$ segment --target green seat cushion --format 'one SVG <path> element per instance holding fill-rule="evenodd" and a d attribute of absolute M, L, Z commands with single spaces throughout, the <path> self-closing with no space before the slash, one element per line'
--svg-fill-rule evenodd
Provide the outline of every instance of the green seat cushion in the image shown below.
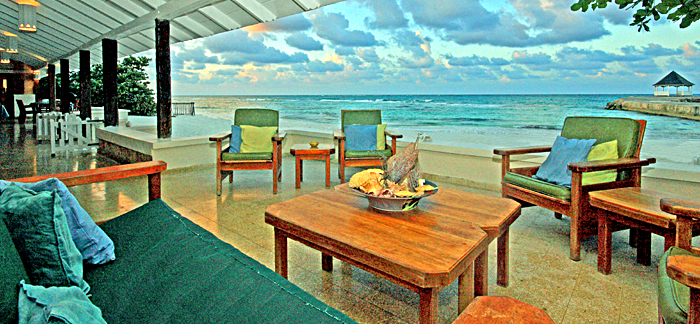
<path fill-rule="evenodd" d="M 17 306 L 18 300 L 19 283 L 23 280 L 28 280 L 27 274 L 23 265 L 19 254 L 16 249 L 9 232 L 4 222 L 0 220 L 0 313 L 0 317 L 10 323 L 17 323 L 18 319 L 18 310 Z"/>
<path fill-rule="evenodd" d="M 391 149 L 384 149 L 386 150 L 364 151 L 353 151 L 349 150 L 345 152 L 345 157 L 348 158 L 366 158 L 379 157 L 383 156 L 387 158 L 391 157 Z"/>
<path fill-rule="evenodd" d="M 160 200 L 154 200 L 126 214 L 111 220 L 102 225 L 105 232 L 113 239 L 118 257 L 114 262 L 96 267 L 87 267 L 85 276 L 92 286 L 92 302 L 102 310 L 104 319 L 109 323 L 355 323 L 351 319 L 305 292 L 274 272 L 180 215 Z"/>
<path fill-rule="evenodd" d="M 690 291 L 688 287 L 670 278 L 667 274 L 666 270 L 668 257 L 678 255 L 694 255 L 693 253 L 677 247 L 672 247 L 665 252 L 661 258 L 658 270 L 658 303 L 660 315 L 664 318 L 666 324 L 683 324 L 687 323 L 688 310 L 690 298 L 689 299 Z"/>
<path fill-rule="evenodd" d="M 512 172 L 507 172 L 503 178 L 503 182 L 513 185 L 531 190 L 560 200 L 569 201 L 571 200 L 571 192 L 569 188 L 556 185 L 543 181 Z"/>
<path fill-rule="evenodd" d="M 234 153 L 222 152 L 222 160 L 227 161 L 237 161 L 260 160 L 272 160 L 272 153 L 263 153 L 265 152 L 257 153 Z"/>

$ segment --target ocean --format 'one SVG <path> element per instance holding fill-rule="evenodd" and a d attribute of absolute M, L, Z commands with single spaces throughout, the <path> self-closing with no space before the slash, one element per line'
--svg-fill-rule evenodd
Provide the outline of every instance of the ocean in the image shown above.
<path fill-rule="evenodd" d="M 657 151 L 664 149 L 663 158 L 673 162 L 691 163 L 700 153 L 700 130 L 700 122 L 679 118 L 651 115 L 625 111 L 604 109 L 607 103 L 623 97 L 645 95 L 633 94 L 597 95 L 325 95 L 303 96 L 173 96 L 173 102 L 195 102 L 196 114 L 232 120 L 235 108 L 268 108 L 280 111 L 280 129 L 297 129 L 326 132 L 339 128 L 340 111 L 348 109 L 381 109 L 383 122 L 389 125 L 390 129 L 405 132 L 412 136 L 422 133 L 457 144 L 460 138 L 472 135 L 485 135 L 479 139 L 469 139 L 493 146 L 501 144 L 522 144 L 514 140 L 524 137 L 524 143 L 531 143 L 530 136 L 542 139 L 530 145 L 540 145 L 542 141 L 553 141 L 555 135 L 559 133 L 564 120 L 568 116 L 599 116 L 622 117 L 647 120 L 647 129 L 643 154 L 648 143 Z M 677 151 L 673 146 L 679 144 L 690 149 L 691 153 Z"/>

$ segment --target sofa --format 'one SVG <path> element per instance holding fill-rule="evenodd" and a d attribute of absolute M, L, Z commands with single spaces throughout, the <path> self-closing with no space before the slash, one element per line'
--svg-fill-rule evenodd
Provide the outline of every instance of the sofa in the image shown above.
<path fill-rule="evenodd" d="M 83 278 L 90 286 L 90 301 L 101 310 L 102 317 L 108 323 L 355 323 L 350 318 L 313 297 L 276 273 L 177 213 L 160 199 L 160 174 L 166 167 L 165 162 L 146 162 L 134 164 L 14 180 L 20 182 L 31 182 L 56 177 L 68 186 L 79 185 L 137 176 L 148 176 L 149 202 L 125 214 L 105 222 L 99 226 L 113 241 L 116 259 L 101 265 L 84 264 Z M 0 303 L 0 313 L 5 312 L 4 322 L 17 322 L 17 313 L 11 314 L 11 306 L 17 307 L 19 279 L 29 280 L 21 262 L 16 262 L 18 255 L 12 240 L 0 235 L 0 282 L 3 286 Z M 0 220 L 0 226 L 7 226 Z"/>

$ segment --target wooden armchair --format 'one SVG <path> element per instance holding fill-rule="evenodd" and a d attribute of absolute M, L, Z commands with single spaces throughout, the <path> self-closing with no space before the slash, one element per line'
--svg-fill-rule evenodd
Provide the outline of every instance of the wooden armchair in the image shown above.
<path fill-rule="evenodd" d="M 346 149 L 345 125 L 382 125 L 381 110 L 341 110 L 341 129 L 334 132 L 334 138 L 338 143 L 339 176 L 341 183 L 345 183 L 345 168 L 355 166 L 381 166 L 383 162 L 396 153 L 396 140 L 404 136 L 386 131 L 383 133 L 391 138 L 391 145 L 387 142 L 384 150 L 356 151 Z"/>
<path fill-rule="evenodd" d="M 19 99 L 15 99 L 19 109 L 18 123 L 23 124 L 26 122 L 27 114 L 32 114 L 33 116 L 33 122 L 36 123 L 37 116 L 37 112 L 36 105 L 24 105 L 23 100 Z"/>
<path fill-rule="evenodd" d="M 493 153 L 502 156 L 502 197 L 515 199 L 525 207 L 536 205 L 552 210 L 559 219 L 562 214 L 571 217 L 570 246 L 570 258 L 576 261 L 580 260 L 580 247 L 582 238 L 597 235 L 597 217 L 591 210 L 588 193 L 592 191 L 625 187 L 641 187 L 641 167 L 654 163 L 655 159 L 638 159 L 647 121 L 622 118 L 592 117 L 567 117 L 561 132 L 561 137 L 579 139 L 595 139 L 600 143 L 618 140 L 618 159 L 570 163 L 568 167 L 572 174 L 571 188 L 560 186 L 532 178 L 537 173 L 538 167 L 511 168 L 511 156 L 515 155 L 545 152 L 551 151 L 551 146 L 508 149 L 495 149 Z M 587 185 L 582 184 L 582 173 L 617 169 L 617 181 Z"/>
<path fill-rule="evenodd" d="M 673 324 L 682 323 L 700 324 L 700 259 L 699 255 L 700 249 L 691 246 L 693 227 L 700 219 L 700 203 L 674 199 L 662 199 L 660 203 L 661 210 L 676 215 L 676 245 L 665 252 L 661 259 L 658 270 L 658 295 L 659 323 Z"/>
<path fill-rule="evenodd" d="M 277 132 L 270 140 L 272 141 L 272 152 L 230 153 L 228 147 L 222 149 L 222 142 L 231 139 L 231 132 L 226 132 L 210 137 L 209 140 L 216 142 L 217 149 L 216 192 L 219 197 L 222 191 L 222 182 L 228 175 L 229 179 L 229 183 L 233 183 L 233 170 L 250 170 L 267 169 L 272 170 L 273 182 L 273 194 L 277 194 L 278 183 L 281 179 L 282 149 L 282 142 L 286 134 Z M 240 126 L 247 125 L 258 127 L 279 127 L 279 112 L 274 110 L 264 109 L 236 109 L 234 117 L 234 125 Z"/>

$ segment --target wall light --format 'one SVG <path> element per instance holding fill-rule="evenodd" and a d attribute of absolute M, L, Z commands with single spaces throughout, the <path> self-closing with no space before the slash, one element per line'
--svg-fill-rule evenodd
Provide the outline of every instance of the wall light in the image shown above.
<path fill-rule="evenodd" d="M 11 54 L 6 52 L 7 51 L 0 51 L 0 64 L 10 64 L 10 60 Z"/>
<path fill-rule="evenodd" d="M 17 36 L 10 33 L 6 33 L 4 34 L 5 44 L 5 52 L 10 53 L 18 53 L 18 45 L 19 39 Z"/>
<path fill-rule="evenodd" d="M 18 16 L 19 25 L 18 27 L 20 31 L 27 32 L 36 32 L 37 28 L 36 26 L 37 22 L 37 6 L 40 4 L 36 1 L 32 0 L 18 0 L 17 2 L 19 6 L 19 18 Z"/>

